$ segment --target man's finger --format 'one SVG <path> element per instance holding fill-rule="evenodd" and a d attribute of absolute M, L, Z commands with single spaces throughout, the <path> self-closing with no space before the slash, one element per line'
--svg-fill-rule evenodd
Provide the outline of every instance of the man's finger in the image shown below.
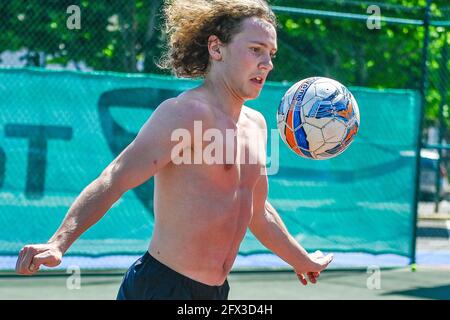
<path fill-rule="evenodd" d="M 53 255 L 50 251 L 46 251 L 34 256 L 32 263 L 37 267 L 37 268 L 42 265 L 44 265 L 50 267 L 54 267 L 60 264 L 61 260 Z"/>
<path fill-rule="evenodd" d="M 326 268 L 331 261 L 333 260 L 333 254 L 329 254 L 326 256 L 322 257 L 315 261 L 317 262 L 323 266 L 323 268 Z"/>
<path fill-rule="evenodd" d="M 16 273 L 19 273 L 20 272 L 20 268 L 23 258 L 25 250 L 25 248 L 22 248 L 19 253 L 16 263 L 15 269 Z"/>
<path fill-rule="evenodd" d="M 316 266 L 313 270 L 315 270 L 311 272 L 318 272 L 320 275 L 320 272 L 326 269 L 333 259 L 333 255 L 332 254 L 328 254 L 327 256 L 322 257 L 315 260 Z"/>
<path fill-rule="evenodd" d="M 300 281 L 303 285 L 307 285 L 307 281 L 304 275 L 302 274 L 297 274 L 297 276 Z"/>
<path fill-rule="evenodd" d="M 25 247 L 21 249 L 18 260 L 16 266 L 18 273 L 21 273 L 23 262 L 24 261 L 27 250 L 27 248 Z"/>
<path fill-rule="evenodd" d="M 44 246 L 36 245 L 29 245 L 25 247 L 21 250 L 21 254 L 19 254 L 18 269 L 18 273 L 21 274 L 26 275 L 30 275 L 36 272 L 39 268 L 38 266 L 33 266 L 32 264 L 34 256 L 38 254 L 47 250 Z"/>
<path fill-rule="evenodd" d="M 29 268 L 32 261 L 33 255 L 34 257 L 35 251 L 31 248 L 27 247 L 26 249 L 25 247 L 24 257 L 23 255 L 22 261 L 20 265 L 20 270 L 19 270 L 21 274 L 27 275 L 31 274 L 30 270 Z"/>
<path fill-rule="evenodd" d="M 28 270 L 30 273 L 31 274 L 35 273 L 35 272 L 39 271 L 39 266 L 34 264 L 35 263 L 31 262 L 28 268 Z"/>
<path fill-rule="evenodd" d="M 317 281 L 315 277 L 312 272 L 308 272 L 307 275 L 311 283 L 315 284 Z"/>

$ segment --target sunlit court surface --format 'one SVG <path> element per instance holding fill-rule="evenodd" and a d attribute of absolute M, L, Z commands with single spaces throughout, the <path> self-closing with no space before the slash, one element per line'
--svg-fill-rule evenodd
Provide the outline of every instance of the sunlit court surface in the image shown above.
<path fill-rule="evenodd" d="M 127 1 L 87 0 L 70 5 L 64 2 L 11 0 L 0 2 L 0 20 L 6 22 L 0 36 L 0 300 L 234 300 L 450 300 L 450 111 L 449 107 L 450 87 L 450 4 L 444 0 L 381 0 L 373 3 L 349 0 L 139 0 Z"/>

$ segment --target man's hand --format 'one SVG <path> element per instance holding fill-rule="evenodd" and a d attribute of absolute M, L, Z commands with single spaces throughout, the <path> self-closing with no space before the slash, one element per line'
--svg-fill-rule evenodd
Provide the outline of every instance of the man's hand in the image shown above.
<path fill-rule="evenodd" d="M 19 254 L 18 259 L 16 263 L 16 273 L 22 275 L 32 275 L 38 271 L 41 265 L 44 265 L 50 267 L 55 267 L 61 263 L 62 256 L 62 252 L 55 246 L 51 244 L 37 244 L 35 245 L 28 245 L 22 248 Z"/>
<path fill-rule="evenodd" d="M 329 254 L 325 257 L 321 251 L 316 251 L 313 253 L 308 255 L 310 261 L 306 270 L 295 270 L 298 278 L 303 285 L 307 285 L 306 275 L 310 282 L 314 284 L 317 282 L 317 278 L 320 276 L 320 272 L 326 268 L 333 259 L 333 255 Z"/>

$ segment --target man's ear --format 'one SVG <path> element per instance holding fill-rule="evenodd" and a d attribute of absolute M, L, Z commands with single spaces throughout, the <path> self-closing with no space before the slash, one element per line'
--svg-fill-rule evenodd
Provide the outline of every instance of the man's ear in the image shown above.
<path fill-rule="evenodd" d="M 217 36 L 213 35 L 210 35 L 208 39 L 208 48 L 209 54 L 212 59 L 216 61 L 222 61 L 223 57 L 223 51 L 222 53 L 223 46 L 222 42 L 220 40 Z"/>

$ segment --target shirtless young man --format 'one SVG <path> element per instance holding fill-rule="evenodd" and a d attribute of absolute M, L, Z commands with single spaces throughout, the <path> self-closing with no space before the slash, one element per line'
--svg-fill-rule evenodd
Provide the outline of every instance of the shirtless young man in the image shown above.
<path fill-rule="evenodd" d="M 178 77 L 203 77 L 205 81 L 201 85 L 161 104 L 143 126 L 134 141 L 90 184 L 85 188 L 72 205 L 60 227 L 47 244 L 25 246 L 20 252 L 16 267 L 17 274 L 31 275 L 38 271 L 41 265 L 52 267 L 59 265 L 63 255 L 80 235 L 99 220 L 125 192 L 140 185 L 155 176 L 155 221 L 153 235 L 147 252 L 126 271 L 117 299 L 227 299 L 229 288 L 226 280 L 237 254 L 247 228 L 268 248 L 293 267 L 300 281 L 306 286 L 308 280 L 313 283 L 332 260 L 332 255 L 325 256 L 319 252 L 309 254 L 289 233 L 277 212 L 267 200 L 268 184 L 265 167 L 266 124 L 262 114 L 243 105 L 245 101 L 258 97 L 269 72 L 273 69 L 272 58 L 277 49 L 276 23 L 274 14 L 263 0 L 173 0 L 167 2 L 165 10 L 169 49 L 164 64 L 172 68 Z M 236 160 L 240 154 L 259 155 L 255 164 L 238 161 L 208 164 L 204 162 L 178 164 L 172 152 L 179 142 L 171 139 L 173 131 L 181 128 L 194 136 L 194 121 L 200 121 L 204 130 L 215 128 L 226 136 L 226 130 L 234 130 L 233 152 Z M 205 145 L 196 146 L 186 145 L 175 157 L 201 156 Z"/>

